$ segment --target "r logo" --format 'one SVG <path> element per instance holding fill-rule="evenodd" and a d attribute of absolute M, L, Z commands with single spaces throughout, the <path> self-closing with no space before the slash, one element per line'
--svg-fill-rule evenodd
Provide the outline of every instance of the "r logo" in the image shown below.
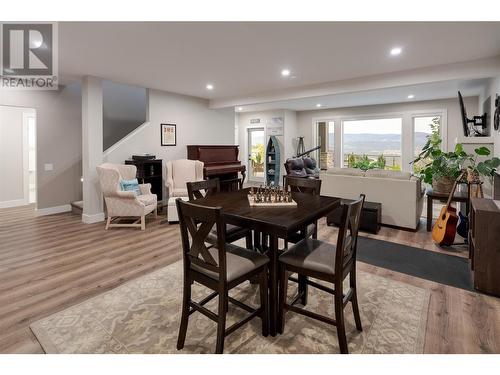
<path fill-rule="evenodd" d="M 4 76 L 49 76 L 54 74 L 53 69 L 53 25 L 48 23 L 46 24 L 12 24 L 4 23 L 2 26 L 2 39 L 3 53 L 2 70 L 1 74 Z"/>

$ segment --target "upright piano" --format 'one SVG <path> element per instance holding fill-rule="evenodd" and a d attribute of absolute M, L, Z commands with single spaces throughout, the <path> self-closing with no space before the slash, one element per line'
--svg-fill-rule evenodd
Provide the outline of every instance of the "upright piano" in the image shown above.
<path fill-rule="evenodd" d="M 236 183 L 243 184 L 246 174 L 246 167 L 238 160 L 239 146 L 237 145 L 187 145 L 187 158 L 193 160 L 201 160 L 204 164 L 204 178 L 208 179 L 215 178 L 219 178 L 222 190 L 228 190 Z M 241 173 L 242 178 L 240 181 L 237 173 Z"/>

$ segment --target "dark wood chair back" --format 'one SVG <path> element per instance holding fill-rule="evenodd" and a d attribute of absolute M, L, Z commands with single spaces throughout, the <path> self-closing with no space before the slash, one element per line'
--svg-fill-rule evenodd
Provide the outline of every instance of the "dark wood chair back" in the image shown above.
<path fill-rule="evenodd" d="M 176 202 L 178 212 L 183 252 L 183 259 L 185 271 L 190 268 L 193 264 L 208 271 L 219 274 L 219 281 L 226 282 L 225 228 L 222 217 L 222 209 L 215 207 L 205 207 L 184 201 L 179 197 Z M 217 241 L 215 245 L 207 247 L 206 243 L 206 239 L 214 226 L 216 226 L 217 234 Z M 214 257 L 208 250 L 213 247 L 218 249 L 218 256 Z"/>
<path fill-rule="evenodd" d="M 188 193 L 189 201 L 191 201 L 215 194 L 220 192 L 220 182 L 218 178 L 210 179 L 201 181 L 191 182 L 186 183 Z"/>
<path fill-rule="evenodd" d="M 361 194 L 359 199 L 351 203 L 343 205 L 343 209 L 341 218 L 341 222 L 338 235 L 335 259 L 335 274 L 340 276 L 341 274 L 343 276 L 338 279 L 342 280 L 356 260 L 356 256 L 358 233 L 362 209 L 366 195 Z"/>
<path fill-rule="evenodd" d="M 310 194 L 315 195 L 320 195 L 321 185 L 321 180 L 319 179 L 303 178 L 299 178 L 286 176 L 285 181 L 285 188 L 287 191 L 290 187 L 291 192 L 298 192 Z"/>

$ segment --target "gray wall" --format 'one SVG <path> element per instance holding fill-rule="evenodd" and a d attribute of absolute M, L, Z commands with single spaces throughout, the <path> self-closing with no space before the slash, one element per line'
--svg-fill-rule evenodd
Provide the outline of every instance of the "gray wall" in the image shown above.
<path fill-rule="evenodd" d="M 37 117 L 37 205 L 38 209 L 64 205 L 82 198 L 81 172 L 81 88 L 80 83 L 76 82 L 60 88 L 58 91 L 3 91 L 0 95 L 0 105 L 35 108 Z M 51 163 L 55 166 L 53 171 L 44 171 L 44 163 Z"/>
<path fill-rule="evenodd" d="M 102 81 L 103 99 L 103 150 L 107 149 L 146 121 L 147 107 L 147 90 L 144 88 L 117 83 L 104 80 Z"/>
<path fill-rule="evenodd" d="M 149 89 L 149 105 L 148 116 L 149 122 L 136 130 L 105 152 L 104 160 L 115 163 L 122 163 L 134 154 L 149 153 L 154 154 L 163 161 L 187 158 L 186 144 L 234 144 L 234 110 L 231 108 L 214 110 L 209 108 L 207 100 L 173 93 Z M 161 146 L 160 137 L 160 123 L 177 124 L 177 146 Z"/>

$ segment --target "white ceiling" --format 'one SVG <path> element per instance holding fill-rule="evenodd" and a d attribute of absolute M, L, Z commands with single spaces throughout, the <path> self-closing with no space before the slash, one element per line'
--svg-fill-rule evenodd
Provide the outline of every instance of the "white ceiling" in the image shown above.
<path fill-rule="evenodd" d="M 120 82 L 212 99 L 233 97 L 275 90 L 290 89 L 308 85 L 479 59 L 500 55 L 500 22 L 488 23 L 467 22 L 459 23 L 395 23 L 377 22 L 357 23 L 353 22 L 303 23 L 240 23 L 202 23 L 86 22 L 59 24 L 60 73 L 64 80 L 87 75 L 93 75 Z M 403 52 L 399 57 L 389 57 L 389 50 L 394 46 L 402 46 Z M 280 72 L 283 67 L 291 69 L 294 79 L 281 77 Z M 205 89 L 206 83 L 212 83 L 216 88 L 210 92 Z"/>
<path fill-rule="evenodd" d="M 457 91 L 461 91 L 462 95 L 466 97 L 473 96 L 478 96 L 488 83 L 488 79 L 474 79 L 472 80 L 453 80 L 424 84 L 354 92 L 341 94 L 324 96 L 267 102 L 252 105 L 238 106 L 234 108 L 238 112 L 247 112 L 260 111 L 274 109 L 288 109 L 297 111 L 314 110 L 320 110 L 330 108 L 338 108 L 407 102 L 455 98 L 457 97 Z M 407 98 L 410 94 L 415 97 L 411 99 Z M 321 104 L 321 107 L 317 108 L 316 104 Z"/>

